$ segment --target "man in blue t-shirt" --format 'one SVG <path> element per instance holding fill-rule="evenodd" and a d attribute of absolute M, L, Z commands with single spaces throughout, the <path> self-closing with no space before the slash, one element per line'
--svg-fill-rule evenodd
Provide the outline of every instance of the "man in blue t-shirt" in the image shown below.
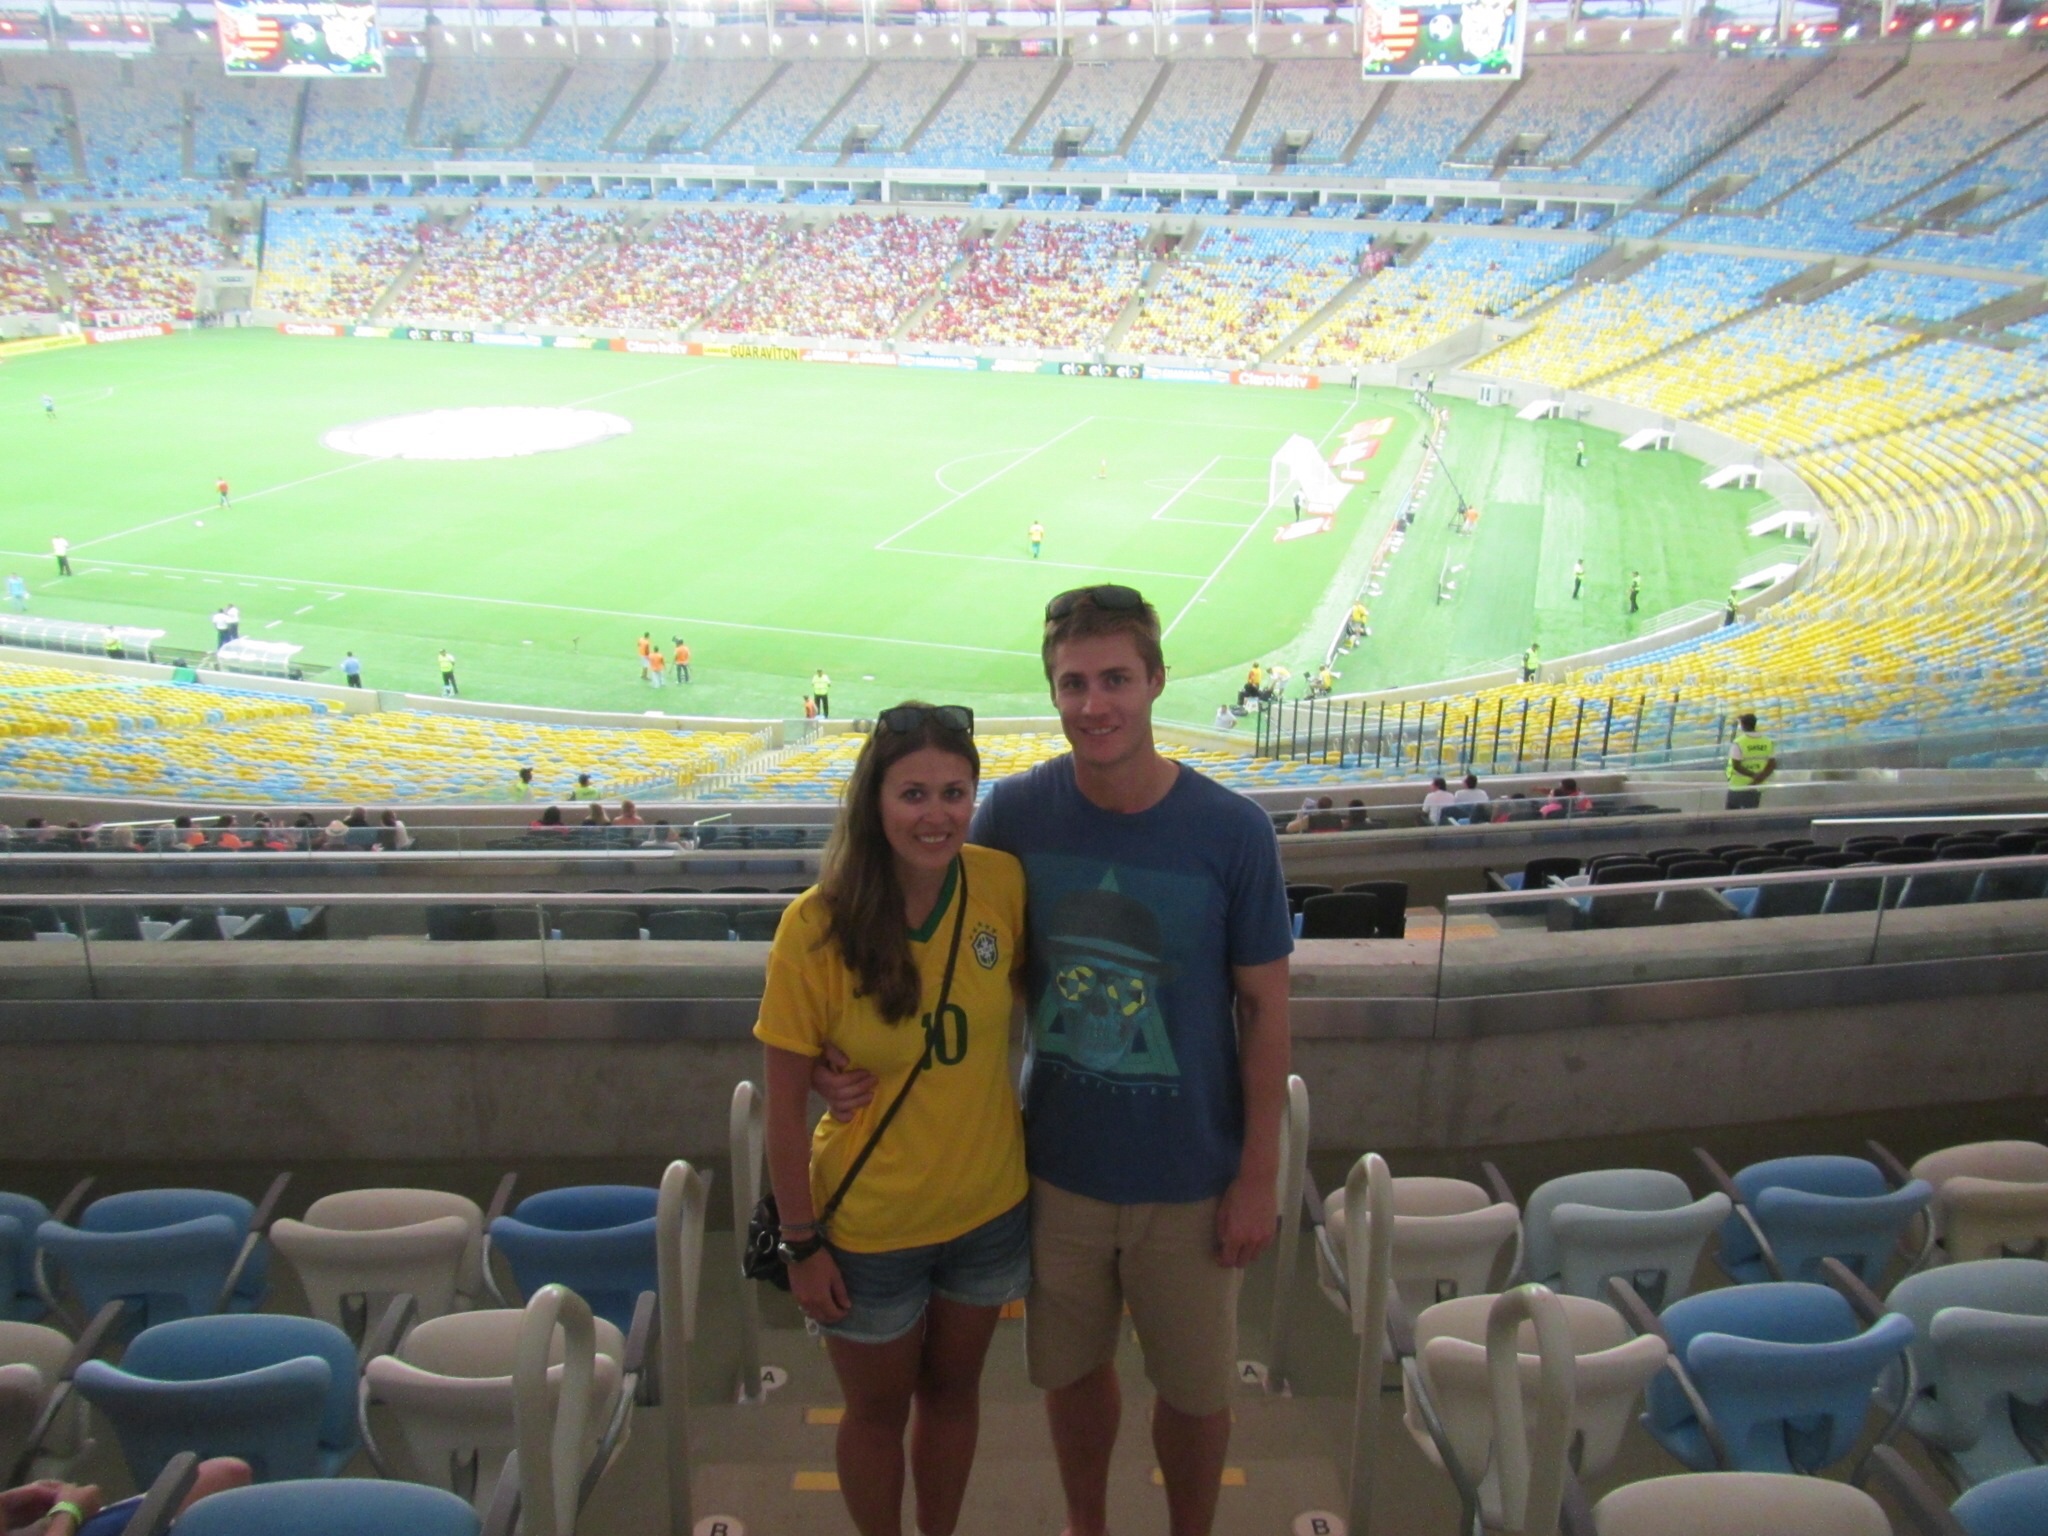
<path fill-rule="evenodd" d="M 1027 1308 L 1027 1347 L 1033 1382 L 1044 1390 L 1073 1536 L 1101 1536 L 1121 1397 L 1114 1360 L 1120 1313 L 1128 1305 L 1158 1397 L 1152 1425 L 1174 1536 L 1200 1536 L 1211 1528 L 1229 1436 L 1238 1286 L 1243 1268 L 1274 1239 L 1279 1138 L 1289 1064 L 1288 975 L 1292 938 L 1277 845 L 1270 819 L 1254 804 L 1157 752 L 1150 713 L 1166 682 L 1157 614 L 1134 589 L 1111 585 L 1072 590 L 1049 603 L 1041 655 L 1071 752 L 997 784 L 974 818 L 969 840 L 1016 854 L 1026 867 L 1031 941 L 1026 984 L 1031 1058 L 1026 1096 L 1028 1166 L 1033 1176 L 1034 1282 Z"/>
<path fill-rule="evenodd" d="M 1289 1065 L 1288 983 L 1292 936 L 1276 837 L 1259 807 L 1157 752 L 1150 714 L 1166 680 L 1157 614 L 1133 588 L 1105 585 L 1068 591 L 1048 603 L 1041 655 L 1071 753 L 996 784 L 970 826 L 970 841 L 1015 853 L 1027 869 L 1030 945 L 1025 982 L 1031 1052 L 1026 1098 L 1028 1163 L 1033 1179 L 1033 1285 L 1025 1314 L 1030 1373 L 1046 1399 L 1071 1536 L 1102 1536 L 1121 1401 L 1115 1358 L 1121 1312 L 1128 1305 L 1157 1397 L 1151 1431 L 1167 1495 L 1171 1536 L 1204 1536 L 1212 1526 L 1229 1435 L 1241 1271 L 1274 1239 L 1279 1139 Z M 835 1113 L 848 1114 L 872 1097 L 873 1076 L 827 1053 L 812 1079 Z"/>

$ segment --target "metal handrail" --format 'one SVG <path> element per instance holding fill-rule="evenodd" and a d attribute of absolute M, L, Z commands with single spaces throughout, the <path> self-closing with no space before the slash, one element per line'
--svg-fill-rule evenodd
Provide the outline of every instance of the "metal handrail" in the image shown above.
<path fill-rule="evenodd" d="M 1593 896 L 1660 894 L 1667 891 L 1741 889 L 1773 885 L 1794 885 L 1852 880 L 1904 879 L 1917 875 L 1978 873 L 1991 870 L 2048 868 L 2048 855 L 2033 855 L 1892 865 L 1877 863 L 1833 869 L 1805 869 L 1598 885 L 1548 886 L 1533 890 L 1448 895 L 1446 899 L 1447 918 L 1452 911 L 1472 911 L 1544 900 L 1562 900 Z"/>

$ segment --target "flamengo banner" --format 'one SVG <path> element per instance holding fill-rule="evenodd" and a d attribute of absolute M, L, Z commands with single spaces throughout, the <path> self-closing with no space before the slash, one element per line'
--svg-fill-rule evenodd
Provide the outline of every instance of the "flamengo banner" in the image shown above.
<path fill-rule="evenodd" d="M 86 339 L 93 343 L 111 343 L 172 334 L 173 326 L 168 323 L 99 328 L 90 330 L 86 334 Z"/>
<path fill-rule="evenodd" d="M 1314 375 L 1283 374 L 1259 370 L 1239 370 L 1230 375 L 1230 382 L 1236 385 L 1245 386 L 1297 390 L 1315 389 L 1320 387 L 1320 378 Z"/>
<path fill-rule="evenodd" d="M 172 322 L 177 317 L 172 310 L 164 308 L 146 308 L 129 310 L 105 310 L 87 311 L 81 317 L 88 328 L 114 328 Z"/>
<path fill-rule="evenodd" d="M 283 335 L 339 338 L 348 333 L 341 325 L 298 322 L 282 322 L 276 328 Z"/>

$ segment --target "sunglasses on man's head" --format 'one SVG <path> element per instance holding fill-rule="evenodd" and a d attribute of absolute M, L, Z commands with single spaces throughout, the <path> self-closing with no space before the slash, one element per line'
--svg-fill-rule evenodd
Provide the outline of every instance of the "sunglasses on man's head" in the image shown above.
<path fill-rule="evenodd" d="M 881 711 L 877 718 L 878 729 L 900 734 L 914 733 L 929 720 L 943 729 L 972 734 L 975 715 L 970 707 L 957 705 L 901 705 Z"/>
<path fill-rule="evenodd" d="M 1056 596 L 1046 605 L 1045 618 L 1049 623 L 1067 618 L 1083 601 L 1106 611 L 1133 611 L 1143 607 L 1145 600 L 1138 590 L 1127 586 L 1112 584 L 1103 584 L 1072 589 Z"/>

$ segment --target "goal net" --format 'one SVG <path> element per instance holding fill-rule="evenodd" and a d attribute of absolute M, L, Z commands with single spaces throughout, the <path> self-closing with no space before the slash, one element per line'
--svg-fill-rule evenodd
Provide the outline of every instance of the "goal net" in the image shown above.
<path fill-rule="evenodd" d="M 1300 495 L 1302 512 L 1306 515 L 1328 516 L 1334 513 L 1350 489 L 1326 463 L 1317 447 L 1306 436 L 1296 435 L 1289 438 L 1273 456 L 1269 471 L 1269 508 L 1275 505 L 1292 506 L 1295 496 Z"/>

